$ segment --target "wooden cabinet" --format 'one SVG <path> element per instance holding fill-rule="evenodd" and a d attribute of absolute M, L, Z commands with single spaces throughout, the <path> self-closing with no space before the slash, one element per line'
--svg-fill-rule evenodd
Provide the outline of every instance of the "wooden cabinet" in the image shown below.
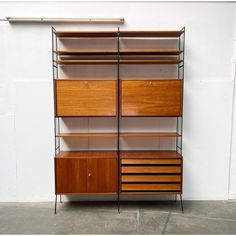
<path fill-rule="evenodd" d="M 180 116 L 182 109 L 182 80 L 135 80 L 123 80 L 121 83 L 121 115 L 124 116 Z"/>
<path fill-rule="evenodd" d="M 108 157 L 102 157 L 103 155 L 101 151 L 98 158 L 97 153 L 87 152 L 81 152 L 83 153 L 75 152 L 62 152 L 57 156 L 55 157 L 56 185 L 56 194 L 78 194 L 85 193 L 83 194 L 99 193 L 110 194 L 117 193 L 118 176 L 117 169 L 117 157 L 114 152 Z M 104 156 L 108 156 L 105 153 Z"/>
<path fill-rule="evenodd" d="M 78 81 L 80 80 L 56 80 L 56 110 L 57 116 L 116 116 L 117 112 L 117 81 L 113 80 L 108 81 L 90 80 Z"/>

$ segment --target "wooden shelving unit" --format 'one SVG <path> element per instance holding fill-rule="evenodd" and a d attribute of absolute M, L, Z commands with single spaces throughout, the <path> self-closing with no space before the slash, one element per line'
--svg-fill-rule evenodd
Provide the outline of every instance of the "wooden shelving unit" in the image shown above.
<path fill-rule="evenodd" d="M 57 205 L 57 195 L 64 195 L 107 194 L 117 196 L 118 204 L 122 195 L 143 194 L 164 194 L 179 195 L 183 212 L 182 198 L 183 182 L 182 132 L 183 128 L 183 97 L 184 75 L 184 47 L 185 29 L 169 31 L 133 31 L 129 30 L 95 31 L 57 31 L 52 27 L 53 43 L 53 70 L 55 114 L 55 214 Z M 60 121 L 69 117 L 94 117 L 112 117 L 117 120 L 117 130 L 113 132 L 61 132 L 60 127 Z M 171 117 L 176 119 L 176 130 L 159 132 L 121 131 L 121 119 L 133 119 L 139 117 Z M 103 78 L 99 79 L 83 77 L 65 78 L 59 76 L 59 71 L 64 69 L 68 65 L 110 65 L 117 68 L 117 78 Z M 168 138 L 176 141 L 176 150 L 123 150 L 120 140 L 126 138 L 130 139 L 153 138 L 161 139 Z M 61 150 L 61 140 L 74 139 L 73 142 L 77 142 L 77 139 L 99 139 L 106 138 L 116 140 L 117 144 L 116 150 L 89 150 L 65 151 Z M 147 76 L 143 77 L 138 76 L 131 79 L 123 73 L 123 65 L 132 65 L 136 66 L 149 64 L 166 65 L 173 65 L 176 70 L 176 75 L 169 77 L 157 74 L 155 78 Z M 116 41 L 118 47 L 111 49 L 84 49 L 80 48 L 72 49 L 61 49 L 59 42 L 68 38 L 75 40 L 81 38 L 87 38 L 103 40 L 105 38 L 111 38 Z M 135 40 L 136 38 L 144 40 L 148 38 L 166 40 L 171 39 L 177 40 L 176 48 L 155 48 L 151 49 L 139 48 L 123 48 L 122 39 Z"/>

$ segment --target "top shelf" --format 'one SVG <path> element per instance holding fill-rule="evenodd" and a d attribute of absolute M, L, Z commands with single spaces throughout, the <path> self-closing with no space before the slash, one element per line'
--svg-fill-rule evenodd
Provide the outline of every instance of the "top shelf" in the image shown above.
<path fill-rule="evenodd" d="M 118 33 L 119 35 L 119 37 L 169 37 L 173 38 L 180 37 L 184 32 L 183 30 L 173 31 L 138 31 L 122 30 L 118 31 L 120 32 L 116 31 L 55 31 L 55 34 L 60 38 L 70 38 L 91 37 L 118 37 Z"/>

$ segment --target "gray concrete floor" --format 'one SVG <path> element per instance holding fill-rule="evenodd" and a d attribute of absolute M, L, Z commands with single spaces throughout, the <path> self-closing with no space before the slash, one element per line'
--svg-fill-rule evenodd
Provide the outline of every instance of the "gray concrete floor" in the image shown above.
<path fill-rule="evenodd" d="M 117 204 L 113 202 L 100 202 L 74 203 L 70 202 L 58 204 L 58 213 L 54 216 L 53 203 L 0 203 L 0 234 L 236 234 L 236 201 L 184 201 L 185 213 L 181 214 L 180 203 L 172 201 L 160 201 L 158 202 L 122 202 L 120 214 L 117 211 Z"/>

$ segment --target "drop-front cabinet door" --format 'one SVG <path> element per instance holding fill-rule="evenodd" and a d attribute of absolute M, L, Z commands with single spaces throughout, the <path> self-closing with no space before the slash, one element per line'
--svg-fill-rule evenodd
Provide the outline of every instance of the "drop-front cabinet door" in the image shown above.
<path fill-rule="evenodd" d="M 87 175 L 88 183 L 87 187 L 88 193 L 117 193 L 117 181 L 118 183 L 117 174 L 117 159 L 115 158 L 90 158 L 92 159 L 88 159 L 87 168 Z"/>
<path fill-rule="evenodd" d="M 124 116 L 180 116 L 182 111 L 182 80 L 176 80 L 123 80 L 121 83 L 121 115 Z"/>
<path fill-rule="evenodd" d="M 86 193 L 87 191 L 87 161 L 86 159 L 76 158 L 55 158 L 56 183 L 56 193 L 59 194 L 67 194 L 82 193 Z"/>
<path fill-rule="evenodd" d="M 116 116 L 117 112 L 117 81 L 113 80 L 55 80 L 56 86 L 56 104 L 57 116 Z"/>

